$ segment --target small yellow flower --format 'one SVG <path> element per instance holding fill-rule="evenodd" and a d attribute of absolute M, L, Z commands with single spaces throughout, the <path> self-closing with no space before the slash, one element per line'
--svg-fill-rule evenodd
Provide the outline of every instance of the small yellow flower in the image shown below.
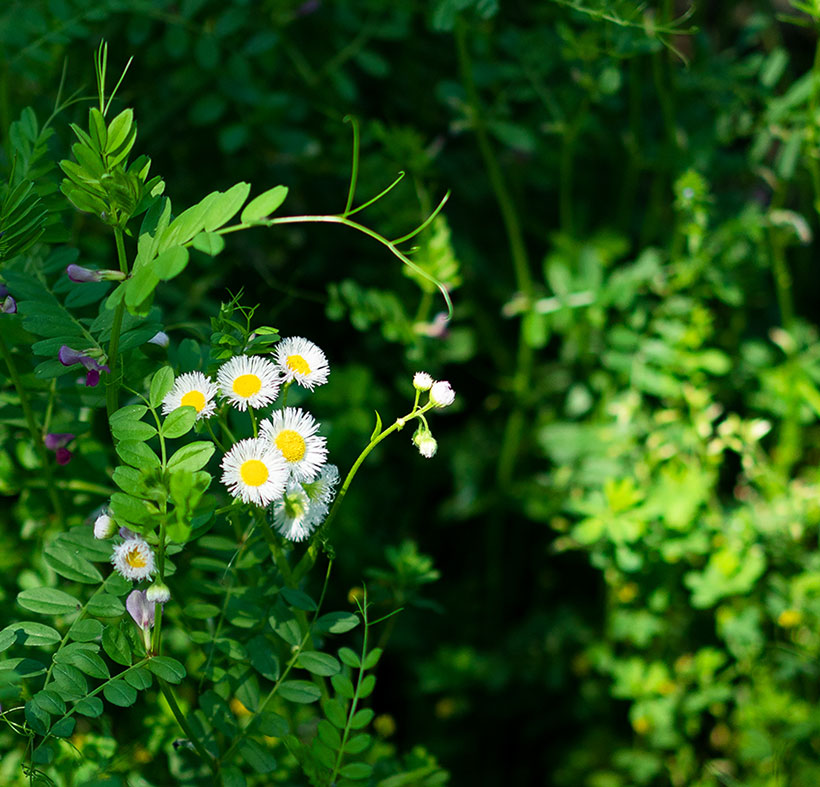
<path fill-rule="evenodd" d="M 252 715 L 251 711 L 247 709 L 245 705 L 237 698 L 235 697 L 230 700 L 229 706 L 234 715 L 240 718 L 247 717 Z"/>
<path fill-rule="evenodd" d="M 639 588 L 637 584 L 633 582 L 628 582 L 620 587 L 617 592 L 618 600 L 622 603 L 627 604 L 633 601 L 639 595 Z"/>
<path fill-rule="evenodd" d="M 802 613 L 798 610 L 791 608 L 783 610 L 778 617 L 777 624 L 784 628 L 792 628 L 798 625 L 802 622 Z"/>
<path fill-rule="evenodd" d="M 635 731 L 640 735 L 645 735 L 649 730 L 651 725 L 649 720 L 645 716 L 641 716 L 633 720 L 632 725 Z"/>
<path fill-rule="evenodd" d="M 393 717 L 388 714 L 379 714 L 373 721 L 373 727 L 378 735 L 384 738 L 390 737 L 396 732 L 397 726 Z"/>

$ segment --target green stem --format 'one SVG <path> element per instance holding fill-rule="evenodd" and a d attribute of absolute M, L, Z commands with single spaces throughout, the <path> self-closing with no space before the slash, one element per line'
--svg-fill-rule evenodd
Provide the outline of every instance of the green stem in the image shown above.
<path fill-rule="evenodd" d="M 47 492 L 55 515 L 58 521 L 62 521 L 63 517 L 62 505 L 52 477 L 52 470 L 47 449 L 45 448 L 44 437 L 41 430 L 38 426 L 33 410 L 12 355 L 0 332 L 0 352 L 7 366 L 11 380 L 17 393 L 24 416 L 36 450 L 41 459 Z"/>
<path fill-rule="evenodd" d="M 106 395 L 106 408 L 109 419 L 118 408 L 118 395 L 120 384 L 120 376 L 117 368 L 119 343 L 125 309 L 125 302 L 124 297 L 116 307 L 112 324 L 108 353 L 108 363 L 110 370 Z M 119 227 L 115 227 L 114 232 L 120 271 L 126 274 L 128 273 L 128 265 L 125 251 L 122 231 Z"/>
<path fill-rule="evenodd" d="M 292 583 L 295 588 L 314 564 L 324 541 L 322 537 L 327 531 L 338 513 L 348 489 L 361 465 L 373 449 L 390 434 L 403 428 L 409 419 L 415 417 L 430 407 L 428 406 L 417 412 L 413 411 L 405 417 L 397 419 L 392 425 L 383 431 L 366 446 L 354 463 L 346 477 L 327 518 L 321 527 L 313 535 L 309 547 L 292 572 Z"/>
<path fill-rule="evenodd" d="M 215 759 L 204 747 L 192 730 L 184 714 L 177 703 L 176 698 L 170 686 L 163 680 L 158 678 L 158 682 L 161 690 L 167 701 L 170 709 L 181 728 L 191 742 L 197 752 L 213 773 L 216 774 L 218 770 L 217 763 Z"/>

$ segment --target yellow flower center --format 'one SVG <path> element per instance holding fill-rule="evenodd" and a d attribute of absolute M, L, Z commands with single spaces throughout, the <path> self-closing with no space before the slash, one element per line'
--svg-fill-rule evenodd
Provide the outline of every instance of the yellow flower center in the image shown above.
<path fill-rule="evenodd" d="M 305 359 L 299 355 L 291 355 L 287 357 L 286 362 L 287 367 L 292 371 L 300 374 L 307 375 L 311 373 L 311 368 Z"/>
<path fill-rule="evenodd" d="M 245 374 L 237 377 L 233 382 L 233 391 L 239 396 L 243 398 L 248 398 L 260 391 L 262 383 L 259 377 L 253 374 Z"/>
<path fill-rule="evenodd" d="M 147 564 L 145 557 L 138 548 L 133 548 L 126 553 L 125 557 L 125 561 L 129 567 L 137 569 L 145 568 Z"/>
<path fill-rule="evenodd" d="M 206 399 L 203 393 L 197 390 L 192 390 L 183 395 L 181 399 L 180 406 L 193 406 L 199 414 L 206 405 Z"/>
<path fill-rule="evenodd" d="M 265 463 L 256 459 L 252 459 L 244 461 L 240 468 L 240 475 L 244 483 L 249 486 L 257 487 L 262 485 L 268 480 L 269 474 L 268 469 Z"/>
<path fill-rule="evenodd" d="M 306 446 L 305 441 L 301 435 L 294 430 L 286 429 L 280 432 L 275 439 L 275 443 L 282 453 L 285 459 L 290 462 L 295 462 L 299 461 L 305 456 L 306 450 Z"/>

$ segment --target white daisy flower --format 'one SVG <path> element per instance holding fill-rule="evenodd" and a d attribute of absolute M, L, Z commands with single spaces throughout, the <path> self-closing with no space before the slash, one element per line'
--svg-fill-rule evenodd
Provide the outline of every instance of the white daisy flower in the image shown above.
<path fill-rule="evenodd" d="M 270 361 L 257 356 L 235 356 L 220 367 L 216 378 L 220 392 L 234 407 L 243 412 L 249 407 L 256 409 L 263 407 L 275 399 L 279 389 L 279 380 L 276 366 Z"/>
<path fill-rule="evenodd" d="M 294 481 L 290 481 L 282 499 L 275 501 L 271 507 L 271 519 L 273 527 L 284 537 L 292 541 L 299 542 L 308 537 L 325 518 L 328 512 L 327 505 L 318 500 L 312 500 L 302 485 Z"/>
<path fill-rule="evenodd" d="M 452 404 L 456 395 L 448 381 L 437 381 L 432 386 L 430 390 L 430 401 L 437 407 L 441 408 L 446 407 Z"/>
<path fill-rule="evenodd" d="M 260 436 L 270 442 L 283 456 L 290 471 L 292 478 L 298 481 L 309 481 L 315 478 L 326 461 L 327 450 L 325 446 L 326 438 L 316 434 L 319 425 L 309 413 L 304 412 L 299 408 L 287 407 L 272 413 L 270 420 L 263 420 L 260 425 Z"/>
<path fill-rule="evenodd" d="M 274 352 L 274 358 L 284 381 L 288 382 L 293 381 L 306 388 L 313 390 L 315 386 L 323 384 L 327 381 L 329 374 L 329 364 L 323 351 L 317 346 L 305 338 L 299 337 L 292 337 L 281 340 L 276 346 Z"/>
<path fill-rule="evenodd" d="M 339 482 L 340 478 L 339 472 L 337 466 L 330 464 L 326 464 L 322 468 L 317 478 L 310 482 L 303 482 L 302 486 L 312 502 L 319 502 L 328 507 L 337 493 L 335 488 Z"/>
<path fill-rule="evenodd" d="M 156 571 L 153 551 L 146 541 L 138 537 L 128 538 L 120 544 L 115 546 L 111 557 L 111 561 L 115 569 L 125 578 L 134 581 L 138 581 L 150 578 Z"/>
<path fill-rule="evenodd" d="M 427 372 L 415 372 L 413 379 L 413 384 L 416 389 L 420 391 L 425 391 L 430 390 L 434 382 L 433 378 Z"/>
<path fill-rule="evenodd" d="M 223 458 L 221 465 L 224 471 L 221 480 L 228 488 L 231 494 L 246 503 L 252 502 L 259 506 L 266 506 L 275 499 L 282 496 L 288 479 L 288 467 L 280 452 L 265 439 L 259 438 L 249 438 L 237 442 Z"/>
<path fill-rule="evenodd" d="M 165 416 L 181 406 L 193 406 L 197 412 L 197 420 L 211 417 L 215 411 L 216 407 L 215 396 L 217 392 L 217 387 L 210 378 L 199 372 L 190 372 L 183 374 L 176 378 L 171 390 L 164 398 L 162 404 L 162 412 Z"/>

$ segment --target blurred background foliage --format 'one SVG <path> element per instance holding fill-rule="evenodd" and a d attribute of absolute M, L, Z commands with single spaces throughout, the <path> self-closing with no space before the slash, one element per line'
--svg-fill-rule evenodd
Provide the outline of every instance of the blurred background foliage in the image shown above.
<path fill-rule="evenodd" d="M 92 95 L 89 62 L 100 39 L 108 40 L 113 71 L 135 57 L 117 101 L 136 110 L 139 153 L 148 153 L 176 206 L 247 179 L 256 193 L 279 183 L 289 186 L 287 213 L 332 213 L 343 209 L 351 154 L 350 114 L 362 124 L 359 194 L 369 198 L 405 171 L 401 186 L 367 211 L 367 222 L 391 238 L 421 222 L 448 189 L 453 192 L 443 215 L 419 238 L 412 259 L 450 288 L 456 311 L 447 324 L 442 297 L 365 237 L 335 226 L 290 226 L 235 235 L 220 258 L 199 257 L 163 292 L 173 352 L 187 336 L 206 337 L 220 303 L 242 287 L 264 322 L 320 343 L 332 361 L 331 383 L 313 396 L 313 410 L 328 424 L 331 457 L 345 469 L 371 434 L 374 408 L 388 419 L 405 407 L 410 372 L 422 368 L 454 383 L 458 405 L 436 423 L 439 453 L 431 462 L 416 455 L 404 433 L 381 448 L 355 484 L 332 538 L 338 565 L 329 593 L 340 603 L 364 581 L 383 609 L 406 608 L 391 624 L 375 700 L 380 735 L 416 768 L 406 785 L 443 783 L 433 755 L 459 784 L 795 786 L 820 783 L 820 601 L 818 431 L 820 369 L 814 240 L 820 196 L 818 11 L 811 3 L 754 1 L 698 4 L 612 0 L 378 2 L 259 0 L 7 0 L 0 9 L 0 128 L 6 129 L 30 105 L 42 124 L 53 110 L 62 78 L 63 97 Z M 27 469 L 37 465 L 4 424 L 0 476 L 5 501 L 0 581 L 7 624 L 33 554 L 60 525 L 45 522 L 43 501 L 23 488 Z M 88 216 L 67 211 L 53 231 L 99 261 L 115 254 L 105 227 Z M 64 107 L 46 144 L 62 158 L 71 142 L 68 124 L 88 111 L 84 100 Z M 127 770 L 100 734 L 83 742 L 115 772 Z M 94 442 L 88 437 L 85 460 L 92 472 Z"/>

